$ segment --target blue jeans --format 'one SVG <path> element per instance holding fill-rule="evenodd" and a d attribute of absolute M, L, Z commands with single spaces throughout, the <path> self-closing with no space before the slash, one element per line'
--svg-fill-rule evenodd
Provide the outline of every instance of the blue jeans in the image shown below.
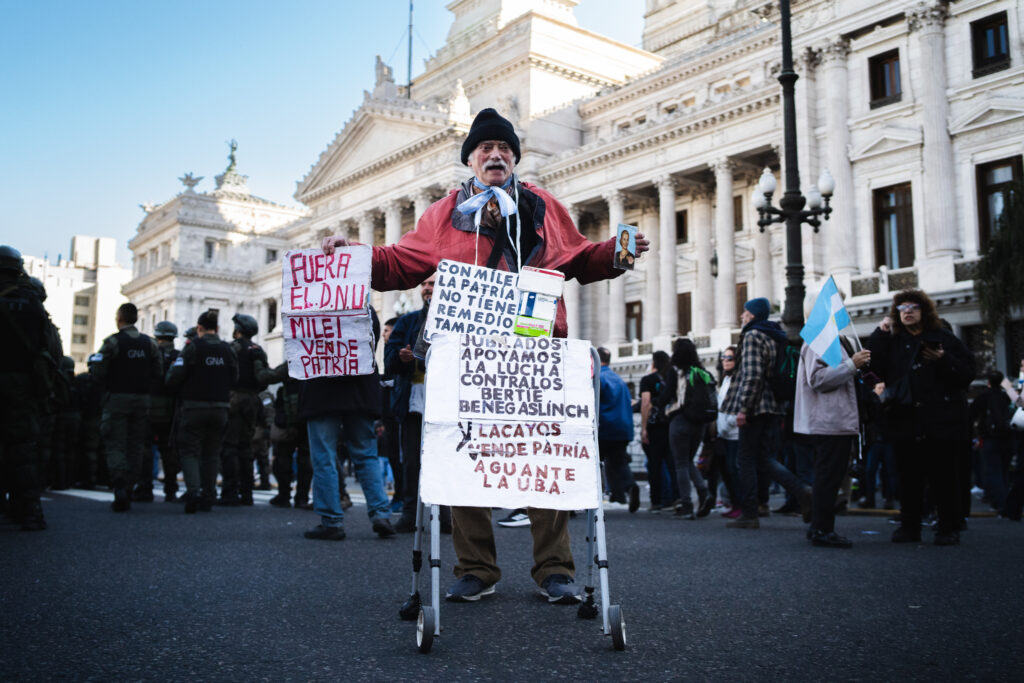
<path fill-rule="evenodd" d="M 337 465 L 337 446 L 339 437 L 344 429 L 345 443 L 367 503 L 368 516 L 372 519 L 390 517 L 390 509 L 383 483 L 378 459 L 377 444 L 372 419 L 358 414 L 337 414 L 331 416 L 312 418 L 307 421 L 307 427 L 313 471 L 313 483 L 314 509 L 321 517 L 323 526 L 341 526 L 343 521 Z"/>
<path fill-rule="evenodd" d="M 680 413 L 671 418 L 669 430 L 670 447 L 673 455 L 680 499 L 685 510 L 692 509 L 691 486 L 696 488 L 700 496 L 707 495 L 707 486 L 693 460 L 700 446 L 706 428 L 705 424 L 692 422 Z"/>

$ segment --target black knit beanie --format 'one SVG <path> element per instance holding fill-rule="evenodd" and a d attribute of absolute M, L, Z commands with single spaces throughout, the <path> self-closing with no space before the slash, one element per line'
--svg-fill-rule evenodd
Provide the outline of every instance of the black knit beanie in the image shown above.
<path fill-rule="evenodd" d="M 481 142 L 489 140 L 499 140 L 508 143 L 514 154 L 516 163 L 519 163 L 521 155 L 519 139 L 515 132 L 512 123 L 504 118 L 493 108 L 487 108 L 480 111 L 475 118 L 466 139 L 461 148 L 461 160 L 464 165 L 468 165 L 469 156 Z"/>

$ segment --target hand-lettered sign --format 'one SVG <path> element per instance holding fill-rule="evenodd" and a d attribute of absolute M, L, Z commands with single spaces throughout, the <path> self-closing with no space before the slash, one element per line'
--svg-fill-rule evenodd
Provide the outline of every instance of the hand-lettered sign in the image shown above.
<path fill-rule="evenodd" d="M 493 507 L 536 507 L 567 510 L 595 508 L 600 499 L 595 427 L 595 402 L 590 345 L 587 341 L 490 335 L 439 335 L 434 341 L 427 371 L 421 480 L 421 497 L 428 503 Z M 451 378 L 458 378 L 459 392 L 451 391 Z"/>
<path fill-rule="evenodd" d="M 299 379 L 369 374 L 374 370 L 372 327 L 369 305 L 372 249 L 366 246 L 341 247 L 330 256 L 317 249 L 289 251 L 285 254 L 283 268 L 282 301 L 283 334 L 290 377 Z"/>
<path fill-rule="evenodd" d="M 431 342 L 438 334 L 513 334 L 519 299 L 517 274 L 443 259 L 437 266 L 435 283 L 423 335 L 426 341 Z"/>
<path fill-rule="evenodd" d="M 369 302 L 372 248 L 364 245 L 338 248 L 333 254 L 327 255 L 317 249 L 288 251 L 285 255 L 282 297 L 282 310 L 284 314 L 301 313 L 351 311 L 366 311 Z"/>

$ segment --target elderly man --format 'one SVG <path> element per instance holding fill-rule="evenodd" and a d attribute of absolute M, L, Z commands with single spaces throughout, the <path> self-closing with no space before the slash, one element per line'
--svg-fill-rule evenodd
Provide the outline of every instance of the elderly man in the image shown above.
<path fill-rule="evenodd" d="M 479 112 L 461 149 L 461 161 L 472 169 L 473 177 L 428 208 L 413 231 L 404 235 L 397 244 L 373 247 L 372 287 L 379 291 L 411 288 L 429 278 L 442 258 L 516 272 L 524 265 L 555 269 L 583 284 L 616 277 L 622 273 L 614 268 L 615 238 L 594 244 L 583 237 L 573 224 L 565 208 L 546 191 L 517 179 L 513 171 L 520 158 L 520 143 L 511 123 L 489 108 Z M 501 575 L 497 562 L 490 508 L 453 508 L 453 541 L 458 560 L 454 573 L 458 580 L 448 589 L 447 598 L 454 601 L 474 601 L 492 593 Z M 567 512 L 542 509 L 530 509 L 534 554 L 533 578 L 548 601 L 569 604 L 579 600 L 573 585 L 574 565 L 569 542 Z M 559 337 L 567 337 L 565 304 L 559 302 L 554 333 Z M 344 237 L 326 237 L 322 244 L 325 254 L 348 242 Z M 637 257 L 649 248 L 648 240 L 641 233 L 636 236 Z"/>

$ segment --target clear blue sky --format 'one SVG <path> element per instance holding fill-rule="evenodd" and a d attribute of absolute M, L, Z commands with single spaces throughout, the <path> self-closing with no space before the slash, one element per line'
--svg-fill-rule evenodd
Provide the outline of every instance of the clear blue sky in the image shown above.
<path fill-rule="evenodd" d="M 68 254 L 72 234 L 116 237 L 121 262 L 130 264 L 126 244 L 143 216 L 139 203 L 166 201 L 183 189 L 177 178 L 189 171 L 206 178 L 196 189 L 207 192 L 227 163 L 227 140 L 237 138 L 239 170 L 250 177 L 250 189 L 256 195 L 291 206 L 296 181 L 301 179 L 361 102 L 363 90 L 372 88 L 375 54 L 392 65 L 398 82 L 405 82 L 408 0 L 220 0 L 216 2 L 137 0 L 0 0 L 0 88 L 4 103 L 0 110 L 0 241 L 33 256 Z M 644 0 L 583 0 L 575 10 L 580 26 L 639 47 Z M 418 0 L 414 12 L 413 75 L 422 72 L 424 59 L 443 45 L 452 15 L 444 8 L 449 0 Z"/>

